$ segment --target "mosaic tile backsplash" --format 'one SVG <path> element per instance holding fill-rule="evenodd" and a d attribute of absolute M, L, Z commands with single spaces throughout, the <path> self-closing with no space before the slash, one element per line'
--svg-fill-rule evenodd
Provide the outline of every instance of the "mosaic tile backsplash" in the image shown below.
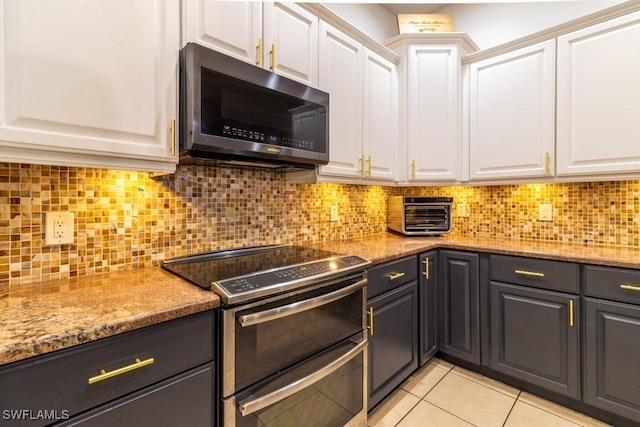
<path fill-rule="evenodd" d="M 152 179 L 146 172 L 138 172 L 0 163 L 0 285 L 12 285 L 154 265 L 167 258 L 200 252 L 244 246 L 281 243 L 301 244 L 342 239 L 383 232 L 386 228 L 386 200 L 389 195 L 450 195 L 454 197 L 454 217 L 459 203 L 467 203 L 470 217 L 454 219 L 454 232 L 463 235 L 508 237 L 515 239 L 580 242 L 593 245 L 640 246 L 640 181 L 630 181 L 465 187 L 390 187 L 332 184 L 289 184 L 284 173 L 266 171 L 180 166 L 174 175 Z M 75 214 L 75 244 L 43 247 L 43 212 L 70 211 Z M 553 204 L 553 222 L 537 221 L 539 203 Z M 338 206 L 339 222 L 330 222 L 330 208 L 333 204 Z"/>

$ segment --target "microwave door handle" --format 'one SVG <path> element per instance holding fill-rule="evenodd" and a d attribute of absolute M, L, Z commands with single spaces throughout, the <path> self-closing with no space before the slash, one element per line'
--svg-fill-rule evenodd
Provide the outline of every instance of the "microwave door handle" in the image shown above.
<path fill-rule="evenodd" d="M 246 400 L 238 403 L 238 408 L 243 417 L 275 404 L 308 387 L 330 375 L 348 363 L 364 350 L 367 344 L 367 339 L 362 339 L 356 346 L 340 357 L 320 369 L 277 390 L 263 396 L 250 400 Z"/>
<path fill-rule="evenodd" d="M 242 327 L 246 327 L 259 324 L 278 319 L 305 311 L 336 301 L 360 290 L 367 284 L 367 280 L 365 279 L 351 285 L 328 294 L 301 301 L 295 303 L 258 312 L 239 316 L 238 321 Z"/>

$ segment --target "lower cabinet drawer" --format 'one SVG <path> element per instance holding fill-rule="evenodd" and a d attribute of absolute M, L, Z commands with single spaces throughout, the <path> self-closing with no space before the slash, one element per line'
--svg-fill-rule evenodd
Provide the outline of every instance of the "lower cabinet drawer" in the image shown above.
<path fill-rule="evenodd" d="M 59 424 L 58 427 L 80 426 L 85 427 L 148 427 L 171 426 L 208 427 L 213 426 L 213 415 L 215 382 L 213 363 L 201 367 L 177 376 L 153 386 L 110 403 Z"/>
<path fill-rule="evenodd" d="M 367 297 L 371 298 L 398 287 L 417 279 L 417 257 L 411 256 L 376 266 L 368 270 L 367 275 L 368 279 L 367 292 Z"/>
<path fill-rule="evenodd" d="M 579 293 L 579 265 L 574 263 L 530 258 L 513 256 L 497 255 L 491 255 L 491 280 L 539 288 L 572 293 Z"/>
<path fill-rule="evenodd" d="M 585 282 L 586 286 L 585 293 L 590 296 L 600 297 L 608 299 L 636 304 L 640 304 L 640 270 L 594 266 L 585 266 Z"/>
<path fill-rule="evenodd" d="M 31 412 L 48 411 L 67 414 L 71 416 L 213 360 L 214 354 L 214 314 L 210 311 L 156 325 L 8 365 L 0 371 L 0 411 L 22 410 Z M 54 422 L 44 419 L 2 420 L 9 426 L 43 426 Z"/>

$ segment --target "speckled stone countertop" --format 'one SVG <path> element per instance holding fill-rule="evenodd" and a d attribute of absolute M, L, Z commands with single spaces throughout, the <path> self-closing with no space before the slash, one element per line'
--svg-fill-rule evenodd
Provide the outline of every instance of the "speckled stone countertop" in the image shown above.
<path fill-rule="evenodd" d="M 218 296 L 191 284 L 156 266 L 138 269 L 53 281 L 0 289 L 0 365 L 90 341 L 110 336 L 218 307 L 220 303 Z"/>
<path fill-rule="evenodd" d="M 358 238 L 313 245 L 323 249 L 340 253 L 358 255 L 377 264 L 392 260 L 402 256 L 416 254 L 432 249 L 443 248 L 531 257 L 581 263 L 633 268 L 640 268 L 640 248 L 607 247 L 581 244 L 514 240 L 505 238 L 473 237 L 452 234 L 439 237 L 407 237 L 393 233 L 382 233 Z"/>
<path fill-rule="evenodd" d="M 41 283 L 0 290 L 0 365 L 140 328 L 176 318 L 218 307 L 221 301 L 215 294 L 188 283 L 158 267 L 145 268 Z M 360 255 L 376 264 L 438 248 L 444 248 L 532 257 L 565 261 L 640 269 L 640 249 L 573 244 L 462 236 L 452 234 L 441 237 L 406 237 L 391 232 L 364 237 L 318 244 L 312 246 L 339 253 Z"/>

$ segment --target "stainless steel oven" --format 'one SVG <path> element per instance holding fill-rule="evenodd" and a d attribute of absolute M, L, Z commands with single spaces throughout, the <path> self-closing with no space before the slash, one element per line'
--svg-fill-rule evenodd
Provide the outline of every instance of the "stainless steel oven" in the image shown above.
<path fill-rule="evenodd" d="M 277 246 L 203 255 L 170 261 L 163 266 L 195 283 L 212 289 L 221 296 L 222 306 L 219 313 L 219 371 L 220 417 L 222 426 L 300 426 L 319 427 L 366 426 L 367 336 L 365 332 L 366 274 L 364 270 L 369 262 L 353 255 L 338 255 L 313 249 L 290 246 Z"/>

